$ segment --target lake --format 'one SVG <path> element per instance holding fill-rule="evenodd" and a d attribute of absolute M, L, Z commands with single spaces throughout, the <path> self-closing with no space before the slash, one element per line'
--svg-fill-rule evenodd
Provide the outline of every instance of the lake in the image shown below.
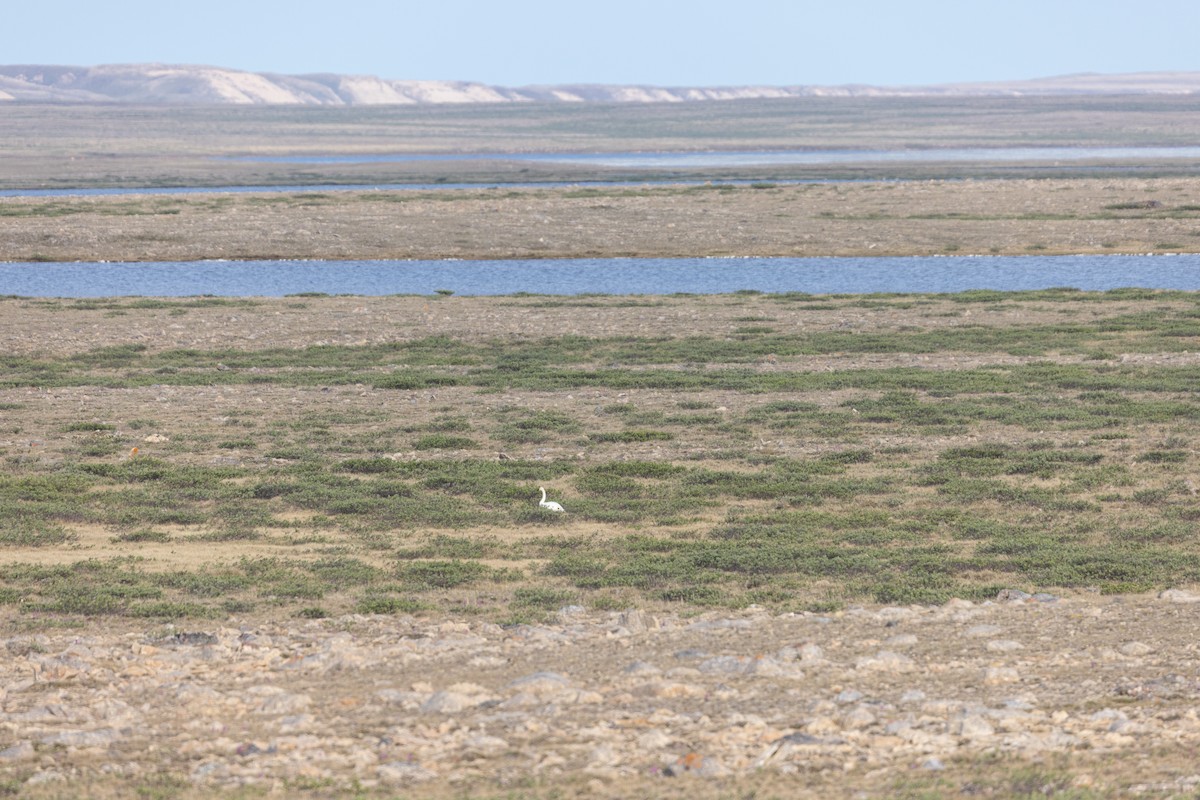
<path fill-rule="evenodd" d="M 834 165 L 880 163 L 968 162 L 1048 162 L 1088 160 L 1125 162 L 1152 159 L 1200 159 L 1200 147 L 1022 147 L 1000 148 L 934 148 L 879 150 L 817 150 L 573 153 L 471 153 L 429 154 L 409 153 L 344 155 L 326 154 L 234 157 L 230 160 L 260 163 L 318 164 L 346 164 L 433 161 L 445 162 L 490 160 L 584 165 L 627 168 L 708 168 L 789 165 Z"/>
<path fill-rule="evenodd" d="M 771 293 L 939 293 L 983 289 L 1010 291 L 1068 287 L 1089 291 L 1131 287 L 1162 289 L 1200 290 L 1200 254 L 1172 255 L 958 256 L 842 258 L 785 258 L 565 259 L 474 261 L 259 261 L 12 263 L 0 263 L 0 295 L 73 297 L 136 296 L 279 296 L 309 292 L 368 295 L 429 294 L 442 290 L 461 295 L 554 294 L 706 294 L 753 290 Z"/>
<path fill-rule="evenodd" d="M 708 184 L 738 186 L 751 185 L 759 182 L 750 180 L 724 180 L 647 179 L 637 180 L 516 181 L 405 183 L 343 184 L 284 184 L 166 187 L 97 187 L 0 189 L 0 197 L 61 197 L 84 196 L 159 195 L 187 195 L 233 193 L 314 193 L 357 191 L 382 191 L 489 190 L 531 188 L 632 188 L 652 186 L 691 186 Z M 884 182 L 871 179 L 785 179 L 769 181 L 781 185 L 804 184 Z"/>
<path fill-rule="evenodd" d="M 1104 169 L 1124 169 L 1139 161 L 1187 160 L 1200 161 L 1200 147 L 1041 147 L 866 150 L 711 151 L 695 152 L 532 153 L 464 153 L 442 154 L 396 153 L 343 155 L 323 154 L 218 157 L 214 160 L 256 163 L 305 164 L 321 165 L 416 162 L 508 161 L 643 170 L 757 167 L 794 165 L 827 166 L 946 162 L 960 163 L 1031 162 L 1063 166 L 1085 162 Z M 245 185 L 173 187 L 29 188 L 0 190 L 0 197 L 208 194 L 236 192 L 293 192 L 382 191 L 511 188 L 557 188 L 579 186 L 616 187 L 620 186 L 722 184 L 743 185 L 754 181 L 666 179 L 652 174 L 644 180 L 638 179 L 534 182 L 522 181 L 391 183 L 363 184 Z M 779 184 L 869 182 L 874 179 L 771 179 Z"/>

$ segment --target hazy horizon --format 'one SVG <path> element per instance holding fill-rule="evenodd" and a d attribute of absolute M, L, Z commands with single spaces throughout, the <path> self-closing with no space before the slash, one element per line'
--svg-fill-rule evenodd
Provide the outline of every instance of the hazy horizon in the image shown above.
<path fill-rule="evenodd" d="M 0 39 L 0 56 L 6 64 L 57 64 L 87 66 L 121 63 L 193 64 L 293 75 L 320 73 L 361 74 L 396 80 L 459 80 L 514 87 L 547 84 L 641 84 L 661 86 L 915 85 L 1032 79 L 1064 75 L 1200 70 L 1200 58 L 1190 40 L 1200 25 L 1200 4 L 1178 0 L 1150 2 L 1013 0 L 967 4 L 949 0 L 912 0 L 903 4 L 873 0 L 837 4 L 748 0 L 735 4 L 701 0 L 685 3 L 612 0 L 601 7 L 537 0 L 514 0 L 505 4 L 452 0 L 440 4 L 347 0 L 334 7 L 314 0 L 266 0 L 254 3 L 213 0 L 193 7 L 140 0 L 115 0 L 110 4 L 64 0 L 56 4 L 26 4 L 9 9 Z"/>

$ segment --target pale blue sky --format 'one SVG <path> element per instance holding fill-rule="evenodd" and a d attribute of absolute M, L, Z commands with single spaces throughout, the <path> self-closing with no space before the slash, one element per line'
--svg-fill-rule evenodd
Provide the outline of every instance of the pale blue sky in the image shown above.
<path fill-rule="evenodd" d="M 1033 78 L 1082 72 L 1200 71 L 1200 0 L 602 0 L 392 0 L 59 0 L 7 3 L 0 21 L 0 64 L 187 63 L 293 74 L 328 72 L 377 75 L 384 78 L 469 80 L 508 86 L 560 83 L 639 83 L 657 85 L 776 85 L 861 83 L 894 85 Z"/>

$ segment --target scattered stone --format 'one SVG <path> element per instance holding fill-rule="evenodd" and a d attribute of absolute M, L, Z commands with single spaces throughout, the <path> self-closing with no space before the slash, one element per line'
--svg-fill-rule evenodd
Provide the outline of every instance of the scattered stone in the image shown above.
<path fill-rule="evenodd" d="M 464 743 L 463 757 L 468 759 L 475 758 L 491 758 L 501 755 L 510 749 L 507 741 L 498 737 L 486 735 L 478 735 L 470 738 Z"/>
<path fill-rule="evenodd" d="M 643 734 L 637 738 L 637 743 L 640 748 L 648 751 L 661 750 L 669 746 L 673 741 L 672 737 L 660 729 L 654 729 Z"/>
<path fill-rule="evenodd" d="M 912 634 L 897 634 L 884 641 L 884 644 L 889 647 L 911 647 L 917 645 L 919 641 L 918 637 Z"/>
<path fill-rule="evenodd" d="M 1000 602 L 1014 603 L 1018 604 L 1023 603 L 1050 603 L 1057 602 L 1059 598 L 1054 595 L 1042 592 L 1031 594 L 1015 589 L 1003 589 L 998 594 L 996 600 Z"/>
<path fill-rule="evenodd" d="M 70 747 L 105 747 L 124 737 L 123 733 L 111 728 L 89 731 L 63 731 L 45 736 L 40 740 L 44 745 L 60 745 Z"/>
<path fill-rule="evenodd" d="M 692 631 L 746 630 L 752 627 L 753 623 L 749 620 L 745 619 L 716 619 L 714 620 L 702 620 L 692 623 L 687 626 L 687 630 Z"/>
<path fill-rule="evenodd" d="M 856 661 L 855 666 L 857 670 L 884 672 L 904 673 L 911 672 L 917 668 L 913 659 L 893 651 L 882 650 L 873 656 L 862 657 Z"/>
<path fill-rule="evenodd" d="M 957 735 L 970 739 L 977 739 L 994 735 L 996 729 L 980 714 L 969 714 L 956 721 L 953 732 Z"/>
<path fill-rule="evenodd" d="M 31 742 L 24 740 L 12 745 L 0 751 L 0 760 L 11 761 L 22 760 L 34 757 L 35 751 Z"/>
<path fill-rule="evenodd" d="M 707 778 L 724 777 L 732 772 L 719 761 L 711 756 L 705 756 L 695 752 L 691 752 L 678 759 L 664 770 L 664 774 L 668 776 L 677 776 L 687 774 L 693 774 Z"/>
<path fill-rule="evenodd" d="M 552 672 L 538 672 L 515 680 L 509 683 L 507 688 L 542 696 L 558 693 L 571 688 L 570 681 L 562 675 Z"/>
<path fill-rule="evenodd" d="M 857 730 L 869 727 L 877 722 L 877 718 L 871 710 L 863 705 L 859 705 L 843 716 L 842 721 L 842 726 L 849 730 Z"/>
<path fill-rule="evenodd" d="M 1003 630 L 1000 626 L 991 624 L 982 624 L 973 626 L 965 630 L 963 636 L 970 638 L 985 638 L 999 633 Z"/>
<path fill-rule="evenodd" d="M 1139 641 L 1131 641 L 1121 645 L 1118 650 L 1121 654 L 1131 657 L 1139 657 L 1147 655 L 1154 652 L 1154 648 L 1146 644 Z"/>
<path fill-rule="evenodd" d="M 54 769 L 40 770 L 29 777 L 25 782 L 25 786 L 35 786 L 48 783 L 66 782 L 68 777 L 58 770 Z"/>
<path fill-rule="evenodd" d="M 435 779 L 437 774 L 417 764 L 404 762 L 390 762 L 379 766 L 376 772 L 378 779 L 386 785 L 406 785 L 424 782 Z"/>
<path fill-rule="evenodd" d="M 623 670 L 624 674 L 631 676 L 656 676 L 662 674 L 662 670 L 656 666 L 647 662 L 641 661 L 635 661 L 628 666 Z"/>
<path fill-rule="evenodd" d="M 615 622 L 617 629 L 628 634 L 635 634 L 644 633 L 651 626 L 647 624 L 645 617 L 640 610 L 630 609 L 619 613 L 616 617 Z"/>
<path fill-rule="evenodd" d="M 635 773 L 714 779 L 744 776 L 759 768 L 789 773 L 871 769 L 883 780 L 1000 750 L 1011 759 L 1163 751 L 1200 738 L 1200 691 L 1190 613 L 1155 598 L 1114 599 L 1097 596 L 1044 605 L 987 602 L 930 609 L 852 610 L 826 618 L 746 611 L 752 625 L 689 628 L 689 620 L 665 616 L 643 634 L 614 633 L 619 614 L 585 612 L 542 625 L 505 628 L 481 622 L 440 622 L 400 616 L 350 616 L 241 630 L 172 631 L 122 619 L 114 631 L 67 630 L 0 641 L 0 730 L 11 734 L 0 750 L 0 782 L 109 779 L 132 783 L 160 772 L 168 756 L 188 765 L 183 775 L 210 793 L 260 792 L 303 779 L 403 794 L 408 786 L 444 780 L 452 793 L 476 784 L 504 786 L 518 772 L 546 779 L 577 772 L 611 795 Z M 996 637 L 998 630 L 1020 631 L 1022 642 Z M 61 796 L 81 796 L 74 785 L 54 789 Z M 891 621 L 912 629 L 887 637 Z"/>
<path fill-rule="evenodd" d="M 991 686 L 1015 683 L 1020 682 L 1020 674 L 1015 668 L 1007 667 L 992 666 L 985 669 L 983 673 L 982 681 L 984 685 Z"/>
<path fill-rule="evenodd" d="M 484 694 L 467 694 L 460 691 L 443 690 L 435 693 L 420 705 L 420 712 L 428 714 L 455 714 L 467 709 L 480 705 L 488 699 Z"/>
<path fill-rule="evenodd" d="M 797 654 L 801 662 L 808 663 L 817 663 L 825 660 L 825 650 L 817 644 L 807 643 L 798 648 Z"/>

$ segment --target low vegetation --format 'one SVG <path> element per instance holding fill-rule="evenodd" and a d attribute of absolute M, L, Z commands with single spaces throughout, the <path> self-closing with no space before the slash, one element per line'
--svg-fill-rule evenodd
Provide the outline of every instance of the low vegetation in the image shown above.
<path fill-rule="evenodd" d="M 1060 291 L 932 296 L 740 295 L 662 298 L 656 309 L 690 312 L 689 326 L 637 334 L 631 298 L 438 298 L 445 314 L 529 315 L 586 309 L 601 316 L 594 335 L 420 332 L 373 343 L 268 345 L 180 349 L 120 341 L 124 314 L 198 323 L 234 314 L 267 316 L 297 299 L 227 303 L 216 299 L 68 301 L 5 299 L 11 319 L 36 311 L 65 326 L 86 324 L 99 332 L 85 349 L 4 355 L 0 488 L 0 602 L 24 618 L 120 616 L 168 619 L 275 613 L 313 619 L 340 613 L 453 613 L 510 622 L 537 620 L 565 605 L 831 609 L 862 601 L 902 604 L 991 597 L 999 590 L 1140 592 L 1200 581 L 1196 494 L 1200 305 L 1192 293 L 1129 291 L 1102 293 Z M 335 318 L 336 298 L 305 297 L 303 311 L 316 329 Z M 539 485 L 568 508 L 564 516 L 537 508 Z M 847 329 L 843 322 L 866 315 L 874 322 Z M 415 307 L 426 299 L 378 299 Z"/>

